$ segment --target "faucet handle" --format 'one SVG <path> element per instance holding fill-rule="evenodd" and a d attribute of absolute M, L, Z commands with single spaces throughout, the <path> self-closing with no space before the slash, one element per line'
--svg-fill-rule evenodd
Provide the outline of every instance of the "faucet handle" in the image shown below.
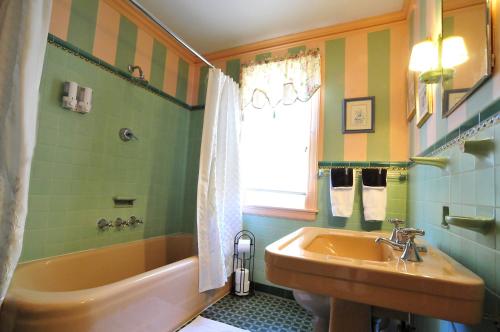
<path fill-rule="evenodd" d="M 400 230 L 403 235 L 407 237 L 407 241 L 404 247 L 403 253 L 400 258 L 406 261 L 417 262 L 422 262 L 423 260 L 419 253 L 419 249 L 415 243 L 414 239 L 417 235 L 421 236 L 425 235 L 425 231 L 421 229 L 409 228 L 404 228 Z"/>
<path fill-rule="evenodd" d="M 135 226 L 137 224 L 142 224 L 144 223 L 143 220 L 140 219 L 134 216 L 131 216 L 128 222 L 129 222 L 130 225 L 134 225 Z"/>
<path fill-rule="evenodd" d="M 129 224 L 129 222 L 119 217 L 117 218 L 116 219 L 114 223 L 115 227 L 119 227 L 128 226 Z"/>
<path fill-rule="evenodd" d="M 105 229 L 113 227 L 113 226 L 112 222 L 107 220 L 103 218 L 100 218 L 97 223 L 97 227 L 101 230 L 105 230 Z"/>
<path fill-rule="evenodd" d="M 410 240 L 413 240 L 417 235 L 419 236 L 423 236 L 425 235 L 425 231 L 421 229 L 409 228 L 404 228 L 400 229 L 400 231 L 403 235 L 407 236 Z"/>
<path fill-rule="evenodd" d="M 405 223 L 405 221 L 404 220 L 396 218 L 391 218 L 387 220 L 394 226 L 394 228 L 398 229 L 401 227 L 399 226 Z"/>

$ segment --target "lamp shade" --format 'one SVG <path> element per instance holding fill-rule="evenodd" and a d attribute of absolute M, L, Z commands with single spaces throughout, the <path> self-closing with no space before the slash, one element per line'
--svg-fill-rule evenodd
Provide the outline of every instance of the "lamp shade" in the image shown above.
<path fill-rule="evenodd" d="M 428 40 L 416 44 L 413 46 L 410 58 L 409 69 L 413 71 L 420 72 L 425 72 L 434 69 L 438 68 L 438 50 L 435 44 L 432 41 Z"/>
<path fill-rule="evenodd" d="M 459 36 L 451 36 L 443 39 L 442 50 L 442 64 L 443 68 L 452 68 L 465 62 L 469 59 L 468 52 L 463 38 Z"/>

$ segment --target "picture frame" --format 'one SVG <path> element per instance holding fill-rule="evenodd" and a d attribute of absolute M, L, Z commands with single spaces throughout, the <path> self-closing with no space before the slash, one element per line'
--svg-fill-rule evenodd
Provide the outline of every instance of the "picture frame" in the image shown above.
<path fill-rule="evenodd" d="M 450 114 L 460 105 L 463 98 L 470 92 L 470 88 L 462 88 L 458 89 L 450 89 L 444 90 L 443 95 L 443 100 L 442 117 L 445 118 Z"/>
<path fill-rule="evenodd" d="M 422 82 L 418 81 L 418 95 L 416 101 L 416 107 L 417 127 L 420 129 L 427 120 L 433 113 L 434 109 L 433 110 L 434 105 L 433 94 L 433 85 L 430 84 L 426 84 Z"/>
<path fill-rule="evenodd" d="M 407 115 L 407 121 L 410 122 L 414 117 L 416 113 L 416 82 L 417 78 L 415 73 L 409 70 L 407 72 L 407 112 L 406 117 Z"/>
<path fill-rule="evenodd" d="M 367 96 L 369 97 L 353 98 L 346 98 L 343 102 L 343 118 L 342 122 L 343 126 L 343 134 L 358 133 L 373 133 L 375 130 L 374 126 L 375 122 L 375 96 Z"/>

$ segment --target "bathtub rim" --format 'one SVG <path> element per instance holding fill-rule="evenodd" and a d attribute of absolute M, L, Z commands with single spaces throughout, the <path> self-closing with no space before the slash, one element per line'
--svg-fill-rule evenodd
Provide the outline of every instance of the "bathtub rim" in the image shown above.
<path fill-rule="evenodd" d="M 81 304 L 85 304 L 90 301 L 97 301 L 120 293 L 121 291 L 133 288 L 137 285 L 143 284 L 145 280 L 156 281 L 160 276 L 168 271 L 172 271 L 184 268 L 191 264 L 196 264 L 198 268 L 198 255 L 192 255 L 181 260 L 164 265 L 151 270 L 100 286 L 76 290 L 60 291 L 45 291 L 19 287 L 12 288 L 12 283 L 3 302 L 8 302 L 13 301 L 22 305 L 43 304 L 44 306 L 61 305 L 68 303 L 74 304 L 76 299 Z M 32 264 L 37 263 L 42 263 L 46 260 L 49 265 L 51 260 L 58 259 L 66 260 L 80 254 L 89 254 L 106 248 L 115 247 L 121 247 L 140 242 L 156 239 L 172 237 L 169 235 L 163 235 L 150 238 L 122 243 L 106 246 L 44 258 L 22 263 L 27 267 Z M 25 266 L 20 266 L 21 269 Z"/>
<path fill-rule="evenodd" d="M 112 247 L 124 247 L 131 244 L 147 241 L 157 240 L 158 239 L 168 237 L 193 237 L 193 241 L 195 239 L 195 235 L 190 233 L 185 233 L 179 232 L 175 233 L 163 235 L 159 235 L 151 237 L 123 242 L 115 243 L 98 247 L 69 252 L 56 255 L 29 260 L 18 263 L 18 267 L 20 265 L 36 263 L 43 261 L 49 261 L 55 259 L 62 259 L 64 260 L 74 255 L 79 254 L 89 253 L 95 251 L 106 249 Z M 192 256 L 198 256 L 195 251 Z"/>

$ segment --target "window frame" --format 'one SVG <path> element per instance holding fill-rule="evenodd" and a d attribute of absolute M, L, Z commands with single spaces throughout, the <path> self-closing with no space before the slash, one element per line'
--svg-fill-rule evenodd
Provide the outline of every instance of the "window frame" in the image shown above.
<path fill-rule="evenodd" d="M 243 205 L 243 213 L 253 215 L 299 220 L 312 221 L 316 220 L 318 212 L 317 204 L 318 196 L 317 189 L 318 183 L 317 179 L 318 169 L 318 161 L 320 149 L 320 118 L 322 107 L 322 87 L 319 88 L 310 100 L 312 102 L 311 109 L 311 122 L 309 134 L 309 163 L 308 186 L 304 208 L 296 208 L 278 207 L 255 205 Z"/>

